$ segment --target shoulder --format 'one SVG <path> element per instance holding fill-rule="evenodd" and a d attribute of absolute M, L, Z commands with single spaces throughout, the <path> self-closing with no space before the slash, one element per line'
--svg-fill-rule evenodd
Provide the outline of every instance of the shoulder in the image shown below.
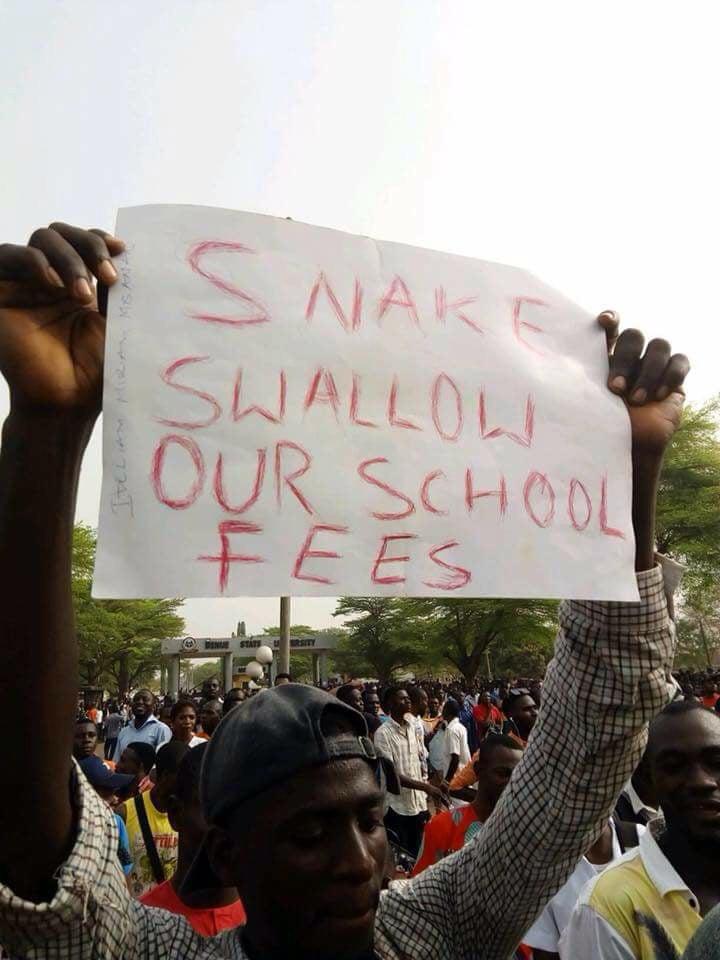
<path fill-rule="evenodd" d="M 650 881 L 645 871 L 640 854 L 640 848 L 636 847 L 629 851 L 594 878 L 590 882 L 584 889 L 578 901 L 578 906 L 588 906 L 599 915 L 609 919 L 616 919 L 622 916 L 633 916 L 638 895 L 643 895 Z"/>

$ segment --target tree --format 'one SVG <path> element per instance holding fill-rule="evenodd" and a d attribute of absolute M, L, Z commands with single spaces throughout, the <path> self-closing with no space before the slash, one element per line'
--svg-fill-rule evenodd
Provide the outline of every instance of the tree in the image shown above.
<path fill-rule="evenodd" d="M 179 599 L 96 600 L 91 597 L 91 584 L 96 542 L 94 533 L 88 525 L 77 524 L 74 531 L 73 544 L 72 587 L 79 655 L 81 683 L 90 686 L 109 688 L 122 697 L 133 687 L 151 682 L 160 664 L 162 639 L 182 635 L 185 621 L 177 612 L 183 601 Z"/>
<path fill-rule="evenodd" d="M 715 653 L 720 649 L 720 584 L 716 583 L 704 590 L 692 591 L 681 605 L 677 622 L 678 645 L 675 663 L 676 667 L 700 670 L 712 665 Z"/>
<path fill-rule="evenodd" d="M 506 672 L 519 672 L 524 675 L 541 674 L 552 652 L 557 620 L 557 603 L 553 601 L 502 599 L 429 598 L 398 601 L 401 615 L 409 623 L 415 622 L 415 629 L 421 628 L 427 659 L 440 657 L 461 673 L 467 683 L 473 682 L 479 674 L 486 674 L 487 653 L 493 652 L 493 672 L 496 676 Z"/>
<path fill-rule="evenodd" d="M 333 658 L 339 669 L 357 676 L 368 675 L 378 678 L 383 683 L 390 681 L 395 673 L 402 668 L 417 663 L 423 653 L 422 635 L 417 624 L 403 616 L 402 601 L 393 598 L 375 597 L 340 597 L 334 616 L 354 617 L 344 623 L 348 633 L 340 642 Z"/>
<path fill-rule="evenodd" d="M 690 590 L 711 584 L 720 578 L 720 440 L 718 434 L 720 419 L 720 396 L 699 407 L 687 407 L 680 427 L 675 434 L 666 456 L 659 490 L 657 520 L 658 542 L 659 552 L 675 557 L 688 565 Z"/>

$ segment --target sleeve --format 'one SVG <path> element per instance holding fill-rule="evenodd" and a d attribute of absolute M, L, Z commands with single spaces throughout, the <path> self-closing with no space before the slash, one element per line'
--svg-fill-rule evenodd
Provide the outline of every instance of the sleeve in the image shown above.
<path fill-rule="evenodd" d="M 81 775 L 73 774 L 73 800 L 77 816 L 77 832 L 70 854 L 56 873 L 56 890 L 50 902 L 36 903 L 17 898 L 8 887 L 0 884 L 0 941 L 11 956 L 59 960 L 196 960 L 220 960 L 220 952 L 195 933 L 184 918 L 146 907 L 131 899 L 118 860 L 118 833 L 114 816 Z"/>
<path fill-rule="evenodd" d="M 551 903 L 548 903 L 540 915 L 528 931 L 523 936 L 523 943 L 532 948 L 557 953 L 559 952 L 559 946 L 560 932 L 556 923 Z"/>
<path fill-rule="evenodd" d="M 439 818 L 443 815 L 439 814 L 431 818 L 426 824 L 424 830 L 419 854 L 412 872 L 412 877 L 416 876 L 435 863 L 439 858 L 438 853 L 442 846 L 442 841 L 440 835 L 442 825 Z"/>
<path fill-rule="evenodd" d="M 560 939 L 559 952 L 561 960 L 598 960 L 639 960 L 638 954 L 634 950 L 606 919 L 602 917 L 588 904 L 581 904 L 574 910 L 569 922 Z"/>
<path fill-rule="evenodd" d="M 392 754 L 389 745 L 387 732 L 383 723 L 375 733 L 374 742 L 375 750 L 378 756 L 392 762 L 394 762 Z"/>
<path fill-rule="evenodd" d="M 469 845 L 405 885 L 388 890 L 379 915 L 379 932 L 396 951 L 426 956 L 413 947 L 413 936 L 431 938 L 440 957 L 502 960 L 512 953 L 543 907 L 567 879 L 585 849 L 597 838 L 614 802 L 640 758 L 646 741 L 648 722 L 667 704 L 672 686 L 670 671 L 674 649 L 674 629 L 668 614 L 662 570 L 658 568 L 637 574 L 640 603 L 578 601 L 562 604 L 555 656 L 546 673 L 542 710 L 524 755 L 489 821 Z"/>
<path fill-rule="evenodd" d="M 450 732 L 451 736 L 449 747 L 449 751 L 451 755 L 457 755 L 462 758 L 462 735 L 463 729 L 460 725 L 455 725 Z"/>
<path fill-rule="evenodd" d="M 156 751 L 162 746 L 168 742 L 169 742 L 172 737 L 172 730 L 163 723 L 158 722 L 158 728 L 159 728 L 156 740 Z"/>
<path fill-rule="evenodd" d="M 473 786 L 477 781 L 477 777 L 474 768 L 474 757 L 471 757 L 470 761 L 455 774 L 450 784 L 450 790 L 459 790 L 464 788 Z"/>

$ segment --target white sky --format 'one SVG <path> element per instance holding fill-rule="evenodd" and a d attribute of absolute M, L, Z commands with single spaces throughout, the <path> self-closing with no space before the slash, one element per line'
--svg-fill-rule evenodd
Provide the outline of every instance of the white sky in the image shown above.
<path fill-rule="evenodd" d="M 255 211 L 526 267 L 592 311 L 615 307 L 627 323 L 668 339 L 692 358 L 689 399 L 700 402 L 719 390 L 717 276 L 720 153 L 716 119 L 720 72 L 716 50 L 718 16 L 713 3 L 610 0 L 594 4 L 548 0 L 503 4 L 469 0 L 263 0 L 126 0 L 121 4 L 73 0 L 0 0 L 4 41 L 0 69 L 0 241 L 25 242 L 33 228 L 57 219 L 112 229 L 117 206 L 152 202 L 202 203 Z M 275 600 L 193 600 L 186 605 L 188 633 L 226 636 L 240 618 L 255 632 L 278 621 Z M 98 430 L 84 461 L 78 518 L 97 523 L 101 470 Z M 295 600 L 292 620 L 319 627 L 332 625 L 333 599 Z M 7 411 L 7 394 L 0 386 L 0 418 Z"/>

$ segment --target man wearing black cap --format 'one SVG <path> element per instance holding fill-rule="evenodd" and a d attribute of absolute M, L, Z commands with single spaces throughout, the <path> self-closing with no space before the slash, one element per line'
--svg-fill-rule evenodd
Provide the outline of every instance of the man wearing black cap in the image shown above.
<path fill-rule="evenodd" d="M 473 841 L 411 881 L 401 881 L 380 893 L 386 857 L 385 795 L 380 771 L 360 713 L 321 691 L 290 684 L 265 692 L 223 719 L 208 746 L 200 790 L 210 832 L 187 881 L 237 887 L 247 911 L 247 926 L 205 942 L 181 918 L 131 902 L 116 863 L 117 835 L 112 816 L 69 760 L 77 695 L 77 649 L 72 616 L 71 571 L 72 524 L 81 459 L 100 407 L 105 321 L 88 279 L 111 285 L 118 276 L 111 259 L 122 252 L 121 240 L 58 223 L 34 233 L 29 246 L 0 245 L 0 369 L 9 383 L 11 406 L 0 449 L 0 646 L 3 652 L 0 701 L 18 729 L 33 729 L 33 738 L 5 737 L 0 743 L 4 783 L 0 798 L 0 941 L 12 955 L 63 960 L 354 960 L 375 956 L 383 960 L 506 960 L 548 899 L 559 889 L 598 832 L 642 752 L 648 722 L 665 704 L 674 645 L 662 570 L 653 557 L 654 508 L 663 453 L 679 423 L 687 361 L 658 339 L 647 345 L 638 330 L 617 336 L 617 318 L 605 313 L 599 318 L 612 347 L 609 387 L 626 402 L 632 431 L 635 541 L 639 604 L 573 602 L 563 606 L 556 650 L 543 691 L 543 709 L 526 751 L 488 823 Z M 585 414 L 589 436 L 602 403 L 589 401 Z"/>

